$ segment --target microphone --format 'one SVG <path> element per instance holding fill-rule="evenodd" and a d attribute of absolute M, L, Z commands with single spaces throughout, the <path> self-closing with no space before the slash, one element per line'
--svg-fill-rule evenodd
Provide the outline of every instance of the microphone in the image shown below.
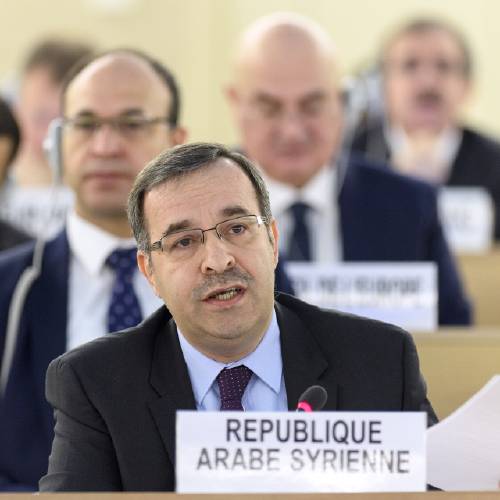
<path fill-rule="evenodd" d="M 323 408 L 326 403 L 328 395 L 326 390 L 321 386 L 317 385 L 313 385 L 304 391 L 300 397 L 298 403 L 296 411 L 299 412 L 306 412 L 319 411 Z"/>

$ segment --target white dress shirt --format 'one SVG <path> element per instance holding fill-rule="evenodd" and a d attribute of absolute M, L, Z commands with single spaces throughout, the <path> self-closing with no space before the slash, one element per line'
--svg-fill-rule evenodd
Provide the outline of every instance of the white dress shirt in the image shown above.
<path fill-rule="evenodd" d="M 342 245 L 336 187 L 337 181 L 334 167 L 324 167 L 304 187 L 299 189 L 269 178 L 264 172 L 262 174 L 269 191 L 272 212 L 277 222 L 280 238 L 279 246 L 284 255 L 289 247 L 289 241 L 293 228 L 294 220 L 288 208 L 293 204 L 300 201 L 312 207 L 307 214 L 307 222 L 311 237 L 311 253 L 313 261 L 328 262 L 342 261 Z"/>
<path fill-rule="evenodd" d="M 459 129 L 450 127 L 444 130 L 430 142 L 414 145 L 403 129 L 398 127 L 386 127 L 384 131 L 385 137 L 391 152 L 391 161 L 395 169 L 403 174 L 413 176 L 436 185 L 445 184 L 448 179 L 462 140 L 462 133 Z"/>
<path fill-rule="evenodd" d="M 245 365 L 254 372 L 242 397 L 242 405 L 245 411 L 287 411 L 287 399 L 283 373 L 280 340 L 280 333 L 275 311 L 269 327 L 261 341 L 254 351 L 240 360 L 227 364 L 218 362 L 206 356 L 193 347 L 178 328 L 178 333 L 180 344 L 187 366 L 196 403 L 197 410 L 214 411 L 220 411 L 220 393 L 216 377 L 222 369 Z"/>
<path fill-rule="evenodd" d="M 137 245 L 133 238 L 125 239 L 119 238 L 106 232 L 81 218 L 76 213 L 72 212 L 68 215 L 67 230 L 70 252 L 68 312 L 67 349 L 71 349 L 77 346 L 107 333 L 107 314 L 111 299 L 111 293 L 115 277 L 113 271 L 105 265 L 105 261 L 111 252 L 118 248 L 129 248 Z M 163 303 L 154 293 L 147 281 L 137 269 L 133 277 L 133 286 L 139 301 L 143 317 L 147 317 Z"/>

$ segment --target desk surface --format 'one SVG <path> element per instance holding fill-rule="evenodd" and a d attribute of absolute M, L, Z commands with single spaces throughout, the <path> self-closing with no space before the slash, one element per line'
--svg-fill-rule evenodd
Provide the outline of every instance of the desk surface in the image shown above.
<path fill-rule="evenodd" d="M 46 500 L 118 500 L 122 498 L 126 500 L 173 500 L 177 497 L 181 500 L 300 500 L 318 500 L 328 498 L 335 498 L 335 500 L 421 500 L 500 500 L 500 492 L 427 492 L 423 493 L 378 493 L 334 494 L 188 494 L 160 493 L 45 493 L 37 497 Z M 37 498 L 30 494 L 0 494 L 0 500 L 33 500 Z"/>

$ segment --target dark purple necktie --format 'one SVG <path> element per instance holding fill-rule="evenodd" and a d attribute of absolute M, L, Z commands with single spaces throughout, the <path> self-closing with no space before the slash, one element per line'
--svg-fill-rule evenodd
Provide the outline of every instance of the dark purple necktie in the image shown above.
<path fill-rule="evenodd" d="M 242 411 L 243 408 L 241 400 L 244 392 L 253 373 L 249 368 L 243 365 L 241 365 L 236 367 L 222 370 L 217 377 L 217 380 L 219 387 L 222 411 Z"/>

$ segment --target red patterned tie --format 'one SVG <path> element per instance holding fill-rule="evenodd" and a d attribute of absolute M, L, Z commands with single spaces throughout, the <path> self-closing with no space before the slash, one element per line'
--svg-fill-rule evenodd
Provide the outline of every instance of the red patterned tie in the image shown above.
<path fill-rule="evenodd" d="M 249 368 L 243 365 L 241 365 L 236 367 L 222 370 L 217 377 L 220 392 L 221 406 L 221 411 L 242 411 L 243 407 L 241 401 L 244 392 L 253 373 Z"/>

